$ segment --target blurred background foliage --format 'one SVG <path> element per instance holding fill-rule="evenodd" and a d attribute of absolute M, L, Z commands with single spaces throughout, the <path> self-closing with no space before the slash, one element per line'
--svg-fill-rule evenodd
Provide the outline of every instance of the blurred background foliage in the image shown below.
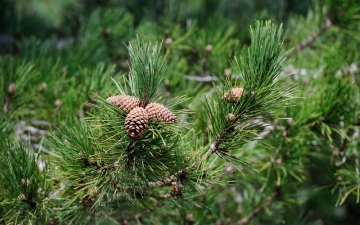
<path fill-rule="evenodd" d="M 79 127 L 80 120 L 93 111 L 91 104 L 98 95 L 104 98 L 118 91 L 112 79 L 119 80 L 129 72 L 129 56 L 124 43 L 135 41 L 137 36 L 149 41 L 163 42 L 163 52 L 168 54 L 168 72 L 158 94 L 166 99 L 184 95 L 190 99 L 176 107 L 196 111 L 191 118 L 185 118 L 196 131 L 196 149 L 208 144 L 209 121 L 203 117 L 206 112 L 201 102 L 207 96 L 213 93 L 213 86 L 222 74 L 233 79 L 234 84 L 239 77 L 230 61 L 250 44 L 249 26 L 254 24 L 255 20 L 271 20 L 277 24 L 283 23 L 287 34 L 284 51 L 292 49 L 291 56 L 294 60 L 283 73 L 290 74 L 289 80 L 297 83 L 299 100 L 294 101 L 292 108 L 276 110 L 272 115 L 262 115 L 271 128 L 264 130 L 261 141 L 249 144 L 237 151 L 237 156 L 250 160 L 259 173 L 238 173 L 231 165 L 223 164 L 224 178 L 230 185 L 217 185 L 198 196 L 197 206 L 185 201 L 179 206 L 170 200 L 160 201 L 144 200 L 138 207 L 126 201 L 113 212 L 109 213 L 113 219 L 99 219 L 97 223 L 126 224 L 333 224 L 358 224 L 359 218 L 359 121 L 360 3 L 356 0 L 193 0 L 135 0 L 131 1 L 119 0 L 0 0 L 0 126 L 1 152 L 10 146 L 7 142 L 13 143 L 22 142 L 19 148 L 41 149 L 50 154 L 51 148 L 45 140 L 62 128 L 62 121 Z M 269 145 L 274 148 L 263 147 Z"/>
<path fill-rule="evenodd" d="M 196 20 L 201 27 L 207 24 L 210 18 L 224 18 L 236 22 L 247 31 L 248 25 L 256 19 L 275 19 L 279 21 L 286 21 L 291 14 L 306 15 L 309 7 L 310 0 L 299 1 L 295 0 L 280 0 L 272 1 L 268 0 L 264 1 L 258 0 L 202 0 L 194 1 L 188 0 L 182 1 L 168 0 L 170 1 L 148 0 L 150 1 L 140 0 L 129 1 L 121 0 L 106 0 L 102 1 L 88 0 L 60 0 L 56 1 L 32 0 L 27 1 L 21 0 L 1 0 L 0 5 L 0 21 L 2 25 L 0 29 L 1 33 L 11 34 L 20 29 L 23 36 L 35 36 L 41 38 L 49 37 L 53 32 L 58 31 L 60 36 L 76 35 L 80 30 L 80 24 L 83 19 L 87 19 L 93 11 L 100 7 L 107 8 L 121 7 L 133 16 L 134 20 L 134 26 L 138 26 L 143 20 L 150 20 L 161 23 L 166 19 L 168 23 L 171 22 L 177 22 L 184 25 L 190 20 Z M 236 32 L 242 32 L 238 28 Z"/>

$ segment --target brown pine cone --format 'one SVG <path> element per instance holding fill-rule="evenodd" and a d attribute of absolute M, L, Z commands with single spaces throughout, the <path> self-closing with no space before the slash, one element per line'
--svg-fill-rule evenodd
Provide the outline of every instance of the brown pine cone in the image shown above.
<path fill-rule="evenodd" d="M 227 117 L 230 121 L 234 121 L 236 118 L 234 114 L 230 113 L 230 115 L 229 113 Z"/>
<path fill-rule="evenodd" d="M 126 114 L 130 113 L 131 110 L 139 106 L 139 102 L 135 97 L 126 95 L 119 95 L 115 96 L 112 96 L 108 98 L 107 99 L 108 102 L 114 105 L 123 110 Z"/>
<path fill-rule="evenodd" d="M 149 103 L 145 108 L 150 118 L 156 117 L 159 120 L 163 122 L 168 122 L 172 123 L 175 122 L 176 118 L 176 117 L 168 108 L 161 104 L 157 103 Z"/>
<path fill-rule="evenodd" d="M 125 127 L 128 134 L 132 137 L 136 138 L 141 136 L 146 130 L 148 126 L 149 122 L 149 117 L 145 109 L 140 107 L 135 107 L 127 116 L 125 120 Z"/>
<path fill-rule="evenodd" d="M 238 101 L 242 95 L 243 91 L 243 88 L 232 88 L 230 91 L 226 92 L 222 98 L 222 100 L 232 103 L 234 103 Z"/>

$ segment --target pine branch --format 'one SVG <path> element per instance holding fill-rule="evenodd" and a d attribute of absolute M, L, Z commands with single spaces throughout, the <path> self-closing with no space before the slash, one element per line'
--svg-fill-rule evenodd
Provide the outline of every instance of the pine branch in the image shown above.
<path fill-rule="evenodd" d="M 202 76 L 198 76 L 188 75 L 186 74 L 185 73 L 184 78 L 188 80 L 192 80 L 200 82 L 208 82 L 217 81 L 218 79 L 217 77 L 208 75 Z"/>
<path fill-rule="evenodd" d="M 206 156 L 208 156 L 216 152 L 218 149 L 220 145 L 223 134 L 224 133 L 221 133 L 217 135 L 214 141 L 210 146 L 206 153 Z"/>
<path fill-rule="evenodd" d="M 254 122 L 261 116 L 279 107 L 283 107 L 287 105 L 287 101 L 291 99 L 294 89 L 294 85 L 285 81 L 285 77 L 279 77 L 280 73 L 288 62 L 285 55 L 281 55 L 281 51 L 284 38 L 282 34 L 282 27 L 277 28 L 269 22 L 264 23 L 258 22 L 255 27 L 250 29 L 252 42 L 247 52 L 238 59 L 236 57 L 232 63 L 233 66 L 242 76 L 244 83 L 241 88 L 233 87 L 231 83 L 224 83 L 212 101 L 207 100 L 205 105 L 207 109 L 211 124 L 214 129 L 214 141 L 204 154 L 205 158 L 216 152 L 219 157 L 231 162 L 239 162 L 249 166 L 245 161 L 229 154 L 232 149 L 238 149 L 241 144 L 245 143 L 254 138 L 263 127 L 262 122 Z M 240 89 L 241 93 L 235 101 L 231 101 L 224 97 L 236 89 Z"/>
<path fill-rule="evenodd" d="M 5 113 L 6 111 L 7 113 L 10 103 L 10 99 L 11 99 L 9 95 L 7 96 L 6 97 L 6 98 L 3 109 Z"/>
<path fill-rule="evenodd" d="M 325 22 L 321 28 L 316 32 L 310 35 L 307 39 L 303 41 L 295 47 L 295 51 L 290 52 L 287 56 L 289 59 L 295 52 L 299 52 L 308 47 L 312 45 L 315 41 L 317 39 L 322 35 L 330 28 L 333 26 L 333 23 L 331 19 L 330 18 L 326 18 Z"/>
<path fill-rule="evenodd" d="M 328 17 L 325 21 L 325 22 L 321 28 L 315 33 L 314 33 L 311 35 L 305 40 L 296 47 L 296 49 L 300 51 L 309 46 L 313 44 L 313 42 L 327 31 L 333 24 L 332 22 Z"/>
<path fill-rule="evenodd" d="M 234 120 L 227 121 L 224 126 L 222 130 L 219 132 L 214 141 L 210 146 L 208 150 L 206 151 L 205 156 L 206 157 L 207 157 L 216 152 L 219 150 L 219 146 L 221 145 L 223 141 L 230 132 L 233 131 L 233 125 L 237 123 L 237 119 L 232 119 Z"/>
<path fill-rule="evenodd" d="M 149 181 L 148 186 L 153 188 L 156 187 L 161 187 L 170 186 L 174 185 L 174 182 L 177 182 L 179 179 L 180 177 L 180 182 L 182 182 L 182 180 L 186 178 L 186 177 L 189 173 L 190 172 L 186 169 L 184 169 L 173 175 L 171 175 L 167 178 L 163 179 L 159 181 L 154 182 L 150 182 Z"/>
<path fill-rule="evenodd" d="M 149 197 L 156 198 L 154 199 L 161 200 L 168 199 L 174 197 L 170 194 L 164 194 L 162 195 L 149 195 Z"/>
<path fill-rule="evenodd" d="M 271 204 L 274 198 L 274 196 L 272 195 L 266 198 L 263 203 L 257 206 L 247 215 L 241 219 L 238 223 L 239 224 L 247 224 L 249 221 L 251 219 L 259 213 L 265 208 Z"/>
<path fill-rule="evenodd" d="M 8 111 L 12 96 L 14 95 L 15 89 L 15 84 L 13 83 L 11 83 L 8 88 L 8 93 L 5 100 L 4 106 L 3 108 L 4 112 L 7 112 Z"/>

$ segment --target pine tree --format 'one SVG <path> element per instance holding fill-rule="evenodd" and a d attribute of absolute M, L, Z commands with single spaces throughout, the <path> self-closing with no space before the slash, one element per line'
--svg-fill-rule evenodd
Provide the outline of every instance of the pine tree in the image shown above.
<path fill-rule="evenodd" d="M 23 29 L 15 29 L 7 22 L 3 29 L 14 31 L 14 38 L 5 48 L 1 48 L 0 65 L 0 139 L 0 224 L 11 224 L 236 224 L 357 224 L 359 189 L 358 181 L 359 173 L 358 151 L 359 117 L 359 4 L 355 1 L 314 1 L 306 15 L 277 12 L 282 6 L 264 11 L 257 11 L 258 3 L 250 4 L 241 16 L 235 10 L 245 7 L 241 3 L 230 1 L 162 2 L 158 5 L 147 2 L 147 13 L 142 14 L 136 6 L 144 1 L 122 4 L 115 1 L 94 2 L 69 9 L 63 18 L 57 13 L 50 19 L 59 27 L 52 30 L 51 37 L 44 34 L 47 25 L 35 21 L 47 15 L 38 11 L 30 18 L 24 10 L 22 17 L 15 17 L 10 13 L 1 13 L 0 21 L 15 21 Z M 62 0 L 56 12 L 65 12 L 68 2 Z M 4 1 L 3 12 L 11 12 L 13 5 Z M 26 35 L 32 31 L 43 38 L 30 38 Z M 25 27 L 23 18 L 30 20 Z M 285 34 L 281 21 L 285 22 Z M 159 17 L 151 16 L 155 11 Z M 274 22 L 257 20 L 270 19 Z"/>

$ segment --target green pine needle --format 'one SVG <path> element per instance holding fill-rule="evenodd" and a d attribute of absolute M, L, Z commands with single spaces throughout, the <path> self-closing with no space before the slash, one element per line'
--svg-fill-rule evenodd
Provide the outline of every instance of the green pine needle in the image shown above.
<path fill-rule="evenodd" d="M 128 83 L 131 91 L 134 96 L 141 100 L 142 103 L 145 104 L 151 99 L 153 98 L 162 81 L 166 71 L 166 62 L 167 64 L 166 56 L 161 55 L 161 44 L 156 44 L 154 45 L 144 41 L 137 38 L 136 43 L 129 43 L 128 48 L 131 62 L 130 67 L 130 71 Z"/>

